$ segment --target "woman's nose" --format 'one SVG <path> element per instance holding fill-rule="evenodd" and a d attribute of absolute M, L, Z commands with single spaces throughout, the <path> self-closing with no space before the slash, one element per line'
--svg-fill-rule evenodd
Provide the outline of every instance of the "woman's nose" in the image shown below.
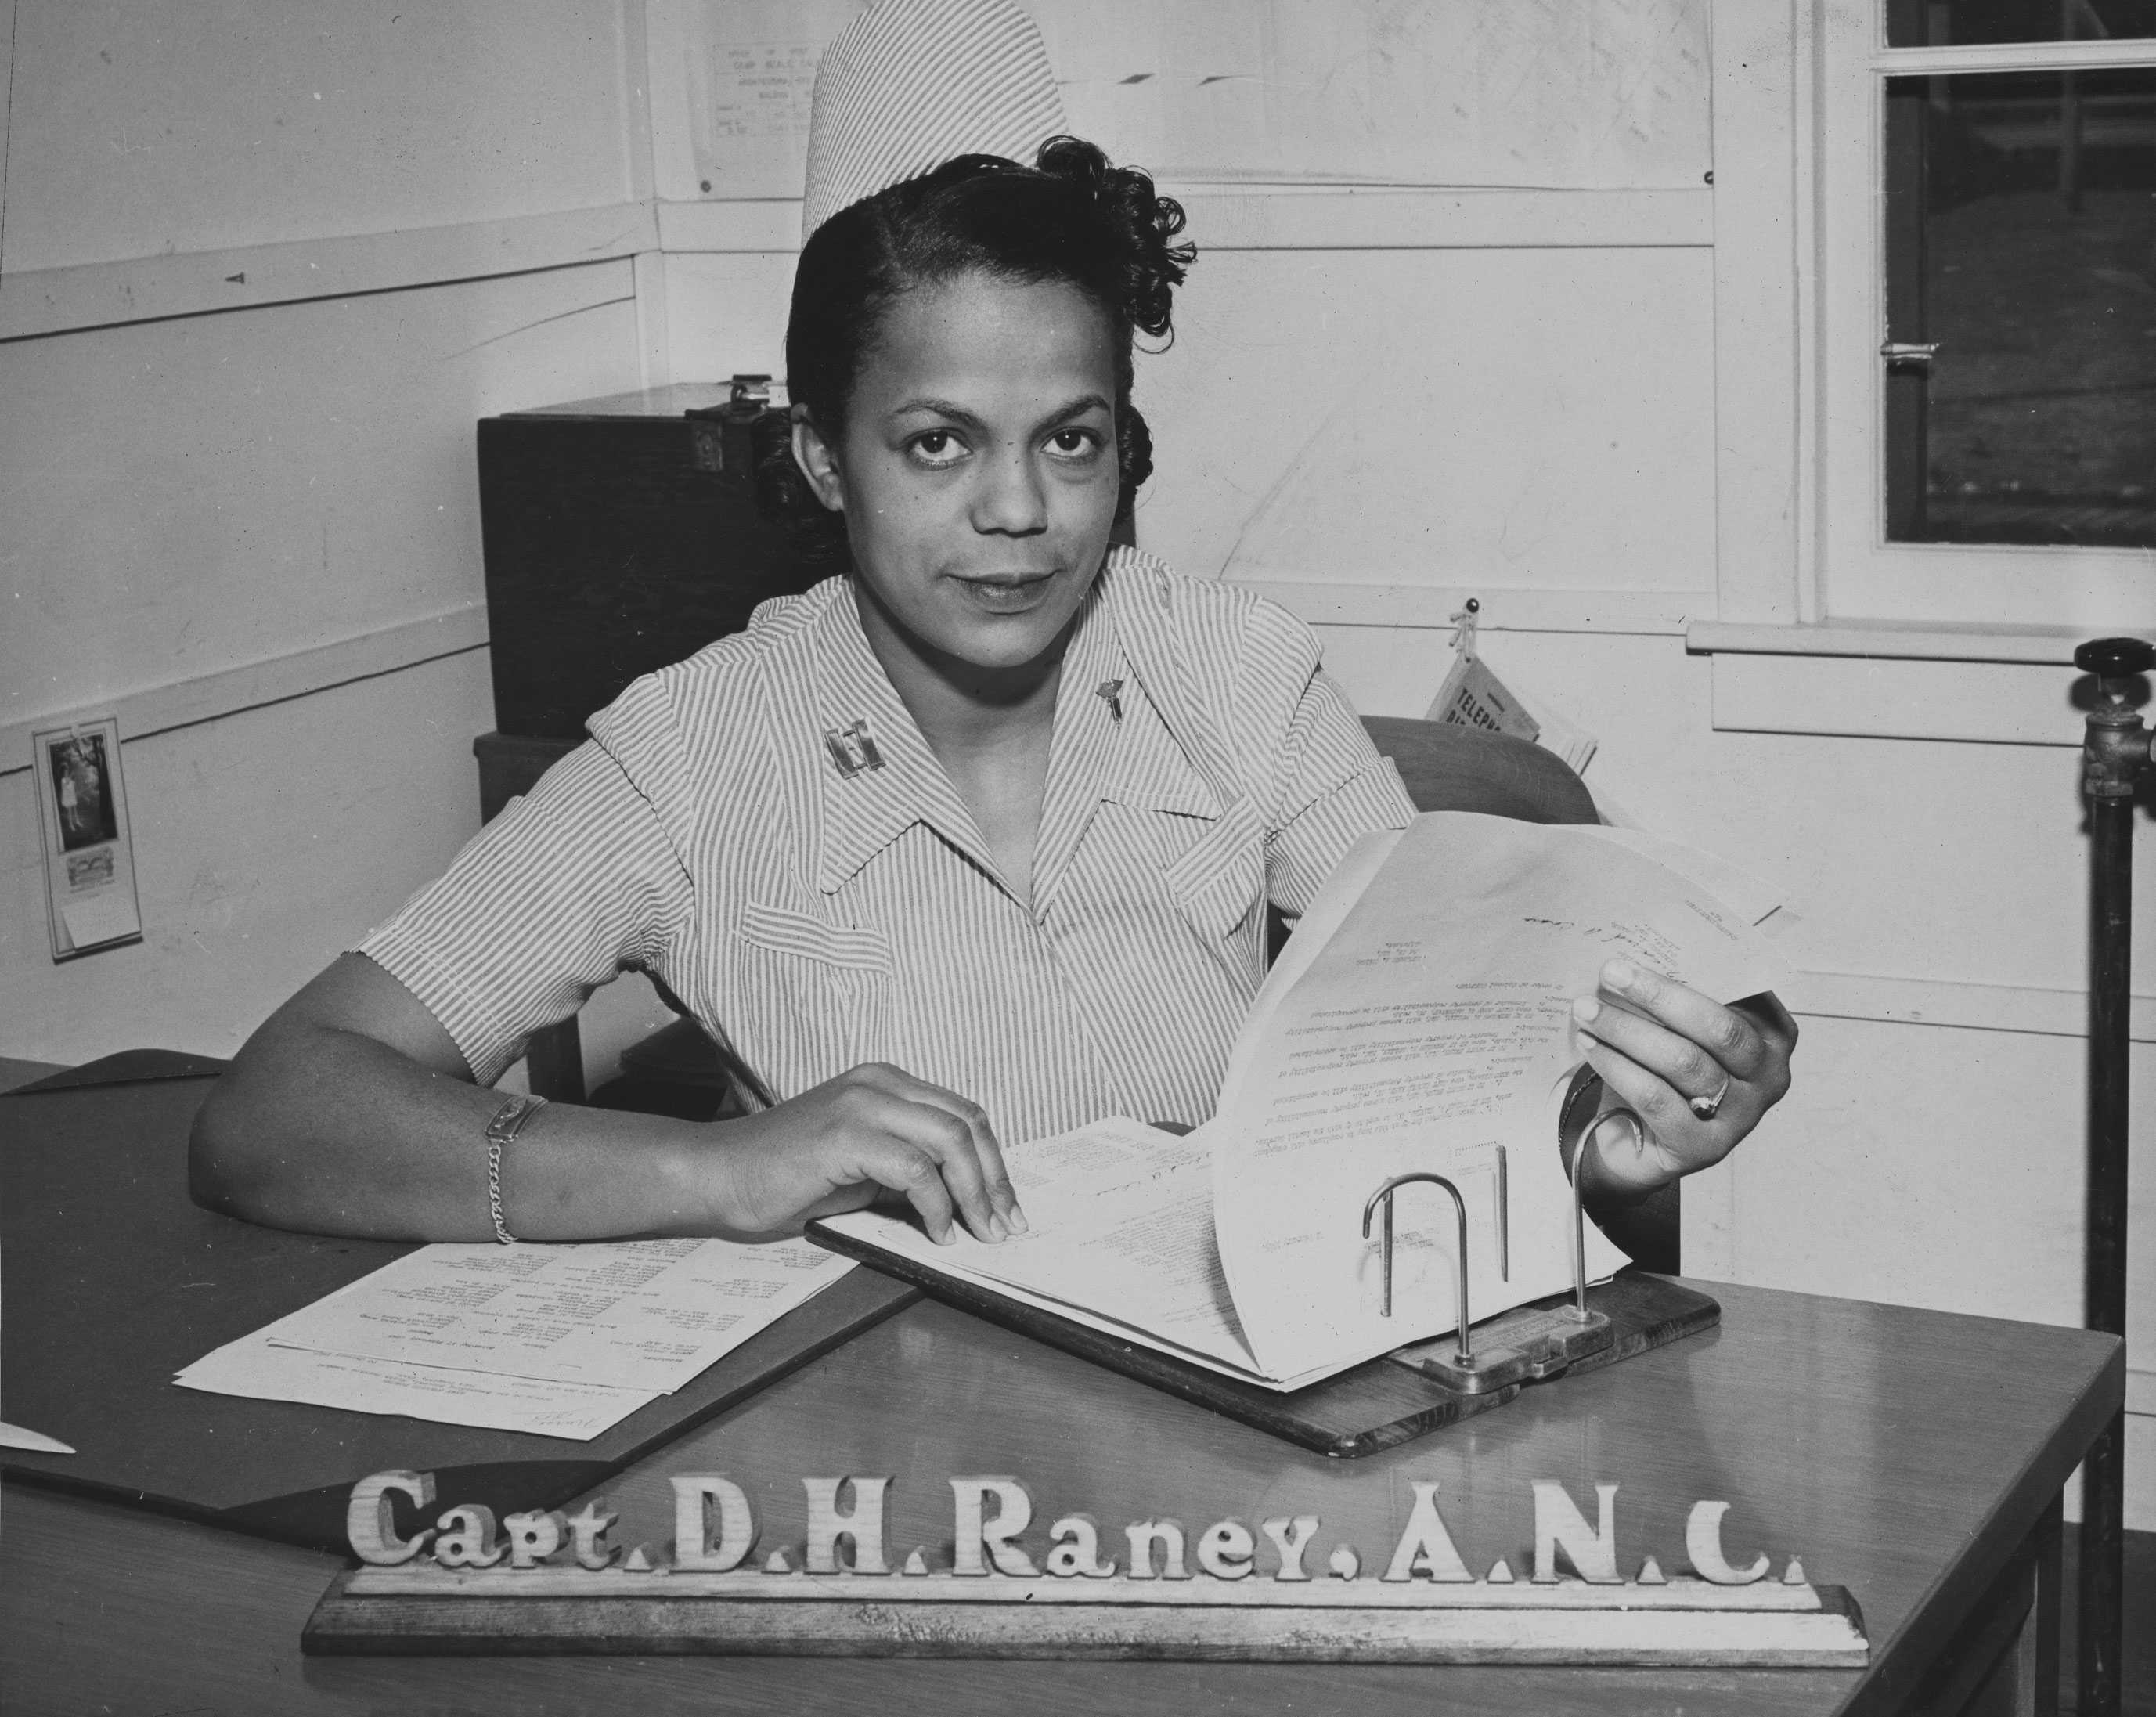
<path fill-rule="evenodd" d="M 983 462 L 981 485 L 975 496 L 973 520 L 977 531 L 1014 535 L 1035 534 L 1045 529 L 1048 522 L 1045 491 L 1040 476 L 1025 448 L 999 450 L 993 458 Z"/>

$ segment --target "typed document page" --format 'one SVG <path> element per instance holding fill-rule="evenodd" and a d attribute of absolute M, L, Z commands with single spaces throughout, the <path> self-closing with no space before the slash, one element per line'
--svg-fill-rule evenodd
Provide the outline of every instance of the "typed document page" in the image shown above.
<path fill-rule="evenodd" d="M 826 1218 L 824 1225 L 1097 1329 L 1146 1338 L 1151 1344 L 1214 1369 L 1245 1375 L 1251 1367 L 1219 1267 L 1212 1226 L 1213 1185 L 1208 1144 L 1201 1134 L 1182 1138 L 1133 1120 L 1114 1117 L 1050 1139 L 1027 1142 L 1006 1149 L 1006 1162 L 1030 1229 L 996 1246 L 977 1241 L 960 1228 L 952 1246 L 937 1247 L 909 1219 L 877 1211 Z"/>
<path fill-rule="evenodd" d="M 1390 1177 L 1417 1170 L 1442 1173 L 1457 1185 L 1469 1216 L 1470 1308 L 1475 1319 L 1570 1286 L 1571 1191 L 1556 1144 L 1556 1107 L 1582 1052 L 1570 1026 L 1570 1000 L 1594 994 L 1600 964 L 1620 954 L 1726 1001 L 1778 985 L 1780 962 L 1746 919 L 1662 864 L 1586 831 L 1450 812 L 1424 816 L 1397 836 L 1375 836 L 1342 866 L 1342 888 L 1316 903 L 1259 999 L 1233 1059 L 1213 1135 L 1216 1241 L 1245 1338 L 1263 1371 L 1281 1376 L 1375 1355 L 1455 1327 L 1456 1214 L 1441 1188 L 1417 1185 L 1397 1194 L 1393 1317 L 1382 1317 L 1378 1227 L 1362 1234 L 1365 1201 Z M 1589 1277 L 1606 1276 L 1625 1259 L 1589 1223 L 1586 1238 Z"/>

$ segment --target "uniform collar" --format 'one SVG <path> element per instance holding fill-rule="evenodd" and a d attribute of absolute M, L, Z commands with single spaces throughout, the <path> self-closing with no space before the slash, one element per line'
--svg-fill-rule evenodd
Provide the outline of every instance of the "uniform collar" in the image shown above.
<path fill-rule="evenodd" d="M 1055 897 L 1102 799 L 1118 772 L 1124 730 L 1143 697 L 1122 650 L 1113 614 L 1106 568 L 1090 593 L 1065 655 L 1058 693 L 1050 764 L 1034 859 L 1032 894 L 1036 912 L 1045 910 Z"/>
<path fill-rule="evenodd" d="M 917 823 L 926 827 L 991 876 L 997 871 L 974 820 L 892 686 L 861 628 L 851 581 L 834 579 L 824 610 L 806 636 L 798 743 L 812 749 L 822 810 L 816 884 L 825 895 L 838 893 L 871 860 Z M 1142 660 L 1157 652 L 1127 650 L 1122 588 L 1132 576 L 1116 577 L 1117 549 L 1081 610 L 1060 681 L 1032 890 L 1036 912 L 1052 901 L 1103 800 L 1209 818 L 1220 815 L 1222 799 L 1196 769 L 1172 712 L 1178 700 L 1158 697 L 1153 684 L 1174 666 Z M 826 746 L 827 733 L 844 734 L 857 721 L 865 723 L 881 764 L 843 774 Z"/>
<path fill-rule="evenodd" d="M 1210 819 L 1221 815 L 1226 803 L 1217 769 L 1208 768 L 1208 750 L 1190 681 L 1186 640 L 1173 623 L 1165 568 L 1133 547 L 1113 549 L 1099 588 L 1112 622 L 1125 667 L 1124 710 L 1113 770 L 1104 783 L 1103 796 L 1127 805 Z"/>
<path fill-rule="evenodd" d="M 818 861 L 818 887 L 825 894 L 836 893 L 874 857 L 916 823 L 924 825 L 980 867 L 993 873 L 993 866 L 975 822 L 892 686 L 862 630 L 851 578 L 841 578 L 811 638 L 807 729 L 797 741 L 813 752 L 813 768 L 821 783 L 822 836 Z M 880 763 L 845 775 L 832 756 L 826 736 L 845 734 L 857 722 L 864 723 Z"/>

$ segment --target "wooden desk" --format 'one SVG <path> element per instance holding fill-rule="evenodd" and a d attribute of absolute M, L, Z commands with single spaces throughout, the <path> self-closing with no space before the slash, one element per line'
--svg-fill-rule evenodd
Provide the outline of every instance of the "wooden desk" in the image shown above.
<path fill-rule="evenodd" d="M 1988 1699 L 2056 1686 L 2057 1492 L 2123 1396 L 2123 1347 L 2105 1335 L 1745 1288 L 1714 1287 L 1726 1309 L 1722 1329 L 1605 1371 L 1534 1391 L 1512 1406 L 1388 1454 L 1348 1464 L 1306 1454 L 932 1303 L 908 1308 L 608 1486 L 627 1533 L 667 1535 L 669 1473 L 723 1469 L 750 1490 L 771 1545 L 798 1536 L 803 1473 L 894 1473 L 893 1549 L 947 1539 L 951 1473 L 1017 1474 L 1033 1491 L 1038 1537 L 1059 1510 L 1089 1509 L 1107 1525 L 1167 1513 L 1195 1530 L 1220 1517 L 1317 1512 L 1324 1545 L 1344 1538 L 1381 1555 L 1407 1513 L 1409 1478 L 1436 1478 L 1451 1530 L 1471 1561 L 1530 1556 L 1529 1480 L 1554 1477 L 1588 1499 L 1595 1479 L 1616 1480 L 1620 1554 L 1681 1559 L 1685 1508 L 1698 1498 L 1728 1499 L 1730 1553 L 1800 1553 L 1813 1579 L 1847 1586 L 1862 1606 L 1875 1647 L 1871 1671 L 1699 1672 L 743 1659 L 302 1659 L 299 1630 L 336 1565 L 333 1559 L 92 1504 L 10 1488 L 0 1529 L 0 1661 L 10 1710 L 706 1712 L 1281 1711 L 1372 1717 L 1405 1711 L 1781 1713 L 1960 1709 L 1993 1669 Z"/>

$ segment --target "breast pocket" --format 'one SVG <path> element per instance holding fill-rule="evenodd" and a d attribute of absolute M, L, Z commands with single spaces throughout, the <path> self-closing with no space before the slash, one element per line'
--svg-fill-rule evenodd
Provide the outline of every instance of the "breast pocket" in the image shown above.
<path fill-rule="evenodd" d="M 761 1027 L 754 1033 L 765 1045 L 777 1077 L 798 1087 L 818 1082 L 864 1060 L 875 1059 L 874 1042 L 881 1037 L 896 969 L 890 945 L 880 932 L 833 925 L 785 907 L 752 902 L 745 907 L 737 927 L 737 957 L 744 1001 Z"/>
<path fill-rule="evenodd" d="M 742 939 L 754 948 L 773 954 L 788 956 L 838 971 L 890 975 L 895 969 L 888 943 L 880 932 L 829 924 L 810 916 L 775 906 L 750 902 L 743 909 L 738 928 Z"/>
<path fill-rule="evenodd" d="M 1205 938 L 1218 939 L 1231 935 L 1250 920 L 1264 901 L 1264 826 L 1249 796 L 1233 800 L 1204 832 L 1163 871 L 1163 879 L 1185 918 Z"/>

